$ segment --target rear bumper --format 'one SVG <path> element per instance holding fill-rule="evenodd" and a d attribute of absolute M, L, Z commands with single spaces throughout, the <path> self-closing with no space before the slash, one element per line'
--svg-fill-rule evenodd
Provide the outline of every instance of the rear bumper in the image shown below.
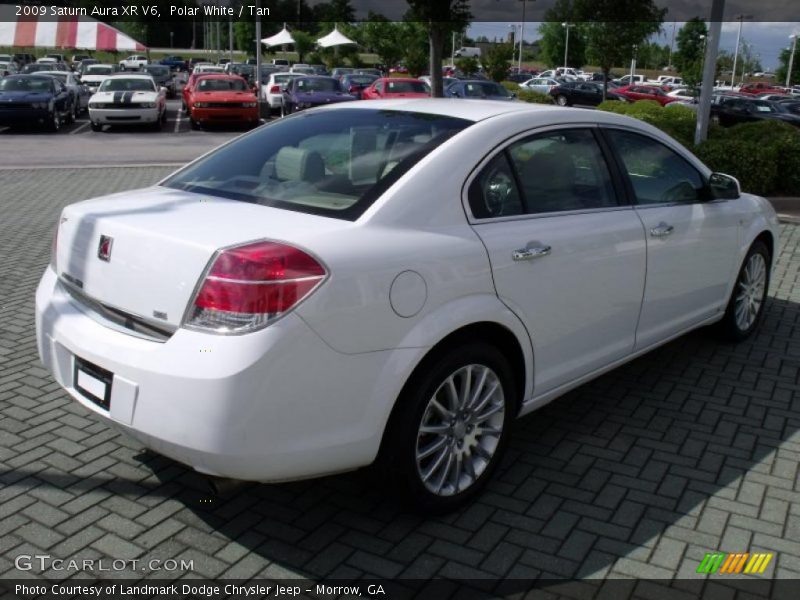
<path fill-rule="evenodd" d="M 375 398 L 382 393 L 379 376 L 390 357 L 399 350 L 348 355 L 332 350 L 294 313 L 258 332 L 239 336 L 213 335 L 181 329 L 164 343 L 138 338 L 103 326 L 69 297 L 48 266 L 36 293 L 36 331 L 39 356 L 61 386 L 78 402 L 105 421 L 140 441 L 144 446 L 208 474 L 245 480 L 272 481 L 305 478 L 358 468 L 374 461 L 387 415 L 374 411 Z M 102 408 L 76 389 L 74 372 L 76 356 L 113 373 L 109 410 Z"/>
<path fill-rule="evenodd" d="M 253 108 L 194 108 L 192 111 L 192 117 L 195 121 L 202 122 L 256 122 L 258 119 L 258 113 L 257 106 Z"/>

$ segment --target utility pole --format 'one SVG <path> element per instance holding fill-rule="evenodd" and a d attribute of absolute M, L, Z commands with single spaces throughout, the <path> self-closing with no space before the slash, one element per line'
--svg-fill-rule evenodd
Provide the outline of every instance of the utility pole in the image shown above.
<path fill-rule="evenodd" d="M 788 37 L 793 40 L 792 48 L 788 65 L 786 80 L 786 86 L 787 88 L 791 86 L 791 81 L 793 66 L 794 58 L 797 45 L 798 33 L 794 33 Z"/>
<path fill-rule="evenodd" d="M 676 32 L 676 22 L 673 22 L 672 37 L 670 46 L 669 51 L 668 63 L 668 67 L 672 72 L 672 56 L 674 49 L 675 38 Z"/>
<path fill-rule="evenodd" d="M 702 84 L 698 108 L 694 142 L 699 144 L 706 139 L 710 117 L 710 112 L 717 58 L 720 41 L 725 0 L 713 0 L 709 30 L 706 39 Z"/>
<path fill-rule="evenodd" d="M 564 55 L 564 69 L 568 68 L 568 57 L 569 35 L 569 29 L 575 25 L 567 22 L 563 22 L 562 25 L 566 30 L 565 50 Z"/>
<path fill-rule="evenodd" d="M 262 110 L 262 94 L 261 67 L 261 19 L 259 15 L 260 13 L 260 0 L 256 0 L 256 19 L 255 24 L 256 62 L 255 71 L 256 93 L 258 108 L 258 112 L 259 118 L 261 118 Z"/>
<path fill-rule="evenodd" d="M 732 73 L 731 87 L 733 89 L 736 75 L 736 73 L 738 56 L 743 23 L 743 20 L 748 19 L 752 19 L 754 16 L 747 14 L 740 14 L 735 17 L 739 22 L 735 52 Z"/>

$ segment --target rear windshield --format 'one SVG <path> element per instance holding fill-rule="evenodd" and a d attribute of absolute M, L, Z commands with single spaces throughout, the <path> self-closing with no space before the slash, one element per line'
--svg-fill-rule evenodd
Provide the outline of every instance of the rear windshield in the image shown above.
<path fill-rule="evenodd" d="M 198 84 L 198 90 L 203 92 L 222 91 L 247 91 L 248 88 L 244 80 L 238 79 L 222 79 L 202 78 Z"/>
<path fill-rule="evenodd" d="M 430 89 L 423 81 L 392 81 L 391 79 L 387 80 L 386 87 L 388 93 L 429 93 Z"/>
<path fill-rule="evenodd" d="M 115 71 L 110 67 L 102 66 L 98 66 L 90 65 L 87 71 L 87 75 L 110 75 Z"/>
<path fill-rule="evenodd" d="M 354 221 L 398 178 L 446 139 L 471 125 L 471 121 L 444 116 L 388 110 L 339 109 L 303 112 L 257 129 L 173 175 L 162 184 L 168 187 L 241 201 Z"/>
<path fill-rule="evenodd" d="M 342 91 L 338 80 L 334 79 L 310 79 L 300 78 L 295 82 L 295 87 L 298 92 L 337 92 Z"/>
<path fill-rule="evenodd" d="M 143 72 L 158 76 L 165 76 L 170 74 L 169 67 L 163 66 L 152 65 L 148 65 L 143 68 Z"/>

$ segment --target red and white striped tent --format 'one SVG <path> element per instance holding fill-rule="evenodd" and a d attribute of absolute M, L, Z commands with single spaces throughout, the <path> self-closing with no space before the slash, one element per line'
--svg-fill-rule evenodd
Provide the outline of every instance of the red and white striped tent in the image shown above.
<path fill-rule="evenodd" d="M 90 17 L 54 17 L 50 16 L 30 17 L 16 17 L 13 5 L 0 6 L 0 47 L 39 48 L 53 48 L 116 51 L 146 51 L 145 46 L 117 29 Z"/>

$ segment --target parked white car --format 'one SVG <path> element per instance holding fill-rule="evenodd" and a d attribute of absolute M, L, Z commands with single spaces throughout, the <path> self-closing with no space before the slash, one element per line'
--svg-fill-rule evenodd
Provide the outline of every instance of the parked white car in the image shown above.
<path fill-rule="evenodd" d="M 633 75 L 627 74 L 613 81 L 621 86 L 633 84 L 645 84 L 649 83 L 647 77 L 643 75 Z"/>
<path fill-rule="evenodd" d="M 120 61 L 119 66 L 122 71 L 131 70 L 140 70 L 144 66 L 150 63 L 149 62 L 147 57 L 143 55 L 132 55 Z"/>
<path fill-rule="evenodd" d="M 263 99 L 269 106 L 270 113 L 280 111 L 283 105 L 283 93 L 280 87 L 292 79 L 301 76 L 297 73 L 277 72 L 271 73 L 265 83 L 262 83 L 261 90 Z"/>
<path fill-rule="evenodd" d="M 166 116 L 166 88 L 157 86 L 151 75 L 141 74 L 119 74 L 107 78 L 100 86 L 98 90 L 89 100 L 89 117 L 93 131 L 100 131 L 103 125 L 148 125 L 159 130 Z"/>
<path fill-rule="evenodd" d="M 68 205 L 58 219 L 53 257 L 36 292 L 36 338 L 42 362 L 79 404 L 149 448 L 209 475 L 257 481 L 284 481 L 341 472 L 379 462 L 393 487 L 424 509 L 450 510 L 477 494 L 499 462 L 511 434 L 512 421 L 593 378 L 695 328 L 714 323 L 731 339 L 746 339 L 758 326 L 779 241 L 777 216 L 765 199 L 741 193 L 735 178 L 713 173 L 681 145 L 644 122 L 611 113 L 507 102 L 413 99 L 345 103 L 299 113 L 255 130 L 201 158 L 153 187 Z"/>
<path fill-rule="evenodd" d="M 559 85 L 559 82 L 554 79 L 545 77 L 536 77 L 520 84 L 520 87 L 526 90 L 534 91 L 545 94 L 549 93 L 551 89 Z"/>
<path fill-rule="evenodd" d="M 106 79 L 118 71 L 116 65 L 106 64 L 93 64 L 85 68 L 80 80 L 89 90 L 92 94 L 96 93 L 101 83 Z"/>

